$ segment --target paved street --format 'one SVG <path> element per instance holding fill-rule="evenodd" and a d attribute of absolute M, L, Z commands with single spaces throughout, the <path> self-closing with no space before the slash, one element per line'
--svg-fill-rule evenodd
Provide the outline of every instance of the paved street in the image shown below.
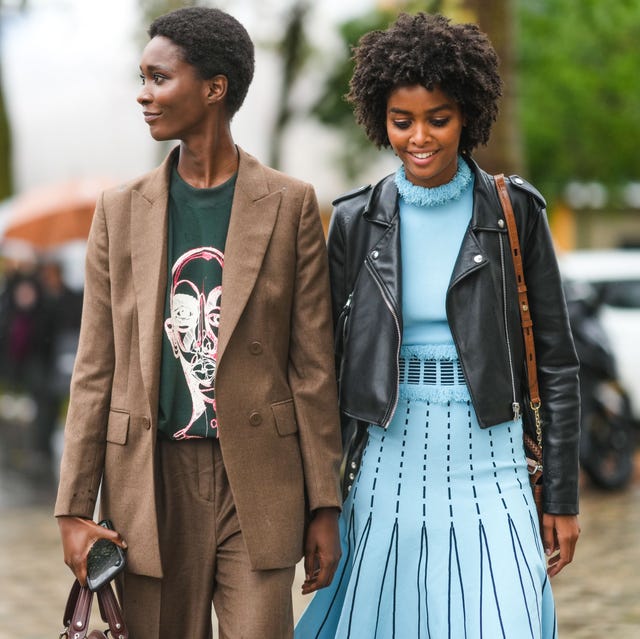
<path fill-rule="evenodd" d="M 632 487 L 619 494 L 600 493 L 587 486 L 583 488 L 581 524 L 583 532 L 574 564 L 553 581 L 553 587 L 558 606 L 561 639 L 637 639 L 640 635 L 640 481 L 638 472 Z M 0 639 L 41 639 L 58 636 L 66 596 L 72 581 L 71 574 L 63 564 L 56 523 L 51 516 L 54 488 L 53 481 L 35 488 L 26 481 L 21 473 L 6 468 L 0 469 Z M 306 602 L 298 594 L 295 598 L 296 617 L 300 614 Z M 299 589 L 300 573 L 296 582 L 296 593 Z"/>

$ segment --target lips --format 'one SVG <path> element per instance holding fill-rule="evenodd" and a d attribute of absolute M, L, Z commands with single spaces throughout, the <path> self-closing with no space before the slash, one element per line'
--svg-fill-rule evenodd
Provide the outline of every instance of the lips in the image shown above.
<path fill-rule="evenodd" d="M 155 120 L 160 117 L 160 113 L 148 112 L 144 111 L 143 114 L 145 122 L 149 123 Z"/>

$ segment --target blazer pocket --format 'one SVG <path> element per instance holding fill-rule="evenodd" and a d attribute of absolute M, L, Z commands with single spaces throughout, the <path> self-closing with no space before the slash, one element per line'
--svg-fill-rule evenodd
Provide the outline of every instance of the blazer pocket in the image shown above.
<path fill-rule="evenodd" d="M 274 403 L 271 407 L 275 420 L 277 432 L 282 436 L 290 435 L 296 433 L 298 429 L 295 414 L 293 399 L 283 401 Z"/>
<path fill-rule="evenodd" d="M 108 442 L 122 445 L 126 445 L 130 419 L 129 413 L 122 411 L 110 410 L 108 419 L 107 432 L 107 436 L 106 438 Z"/>

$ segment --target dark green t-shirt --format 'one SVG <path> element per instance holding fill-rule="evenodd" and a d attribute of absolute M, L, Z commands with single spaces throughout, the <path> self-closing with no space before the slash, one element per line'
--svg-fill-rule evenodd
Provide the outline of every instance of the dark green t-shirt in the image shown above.
<path fill-rule="evenodd" d="M 220 313 L 222 274 L 225 246 L 236 179 L 235 175 L 225 183 L 215 188 L 198 189 L 191 186 L 182 179 L 174 166 L 171 178 L 168 213 L 168 266 L 169 270 L 163 327 L 162 360 L 160 376 L 159 429 L 161 435 L 173 439 L 218 437 L 215 401 L 215 380 L 217 365 L 217 348 Z"/>

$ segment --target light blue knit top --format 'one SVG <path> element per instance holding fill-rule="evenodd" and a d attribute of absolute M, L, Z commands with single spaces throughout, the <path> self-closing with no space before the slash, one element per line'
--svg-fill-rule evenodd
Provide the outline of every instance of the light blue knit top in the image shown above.
<path fill-rule="evenodd" d="M 458 171 L 450 182 L 439 187 L 429 188 L 416 186 L 407 180 L 402 165 L 396 173 L 395 180 L 399 193 L 403 297 L 402 308 L 404 330 L 402 343 L 403 347 L 416 346 L 435 348 L 435 359 L 456 357 L 452 337 L 446 317 L 445 298 L 453 268 L 458 255 L 463 237 L 470 221 L 473 203 L 473 174 L 461 156 L 458 160 Z"/>

